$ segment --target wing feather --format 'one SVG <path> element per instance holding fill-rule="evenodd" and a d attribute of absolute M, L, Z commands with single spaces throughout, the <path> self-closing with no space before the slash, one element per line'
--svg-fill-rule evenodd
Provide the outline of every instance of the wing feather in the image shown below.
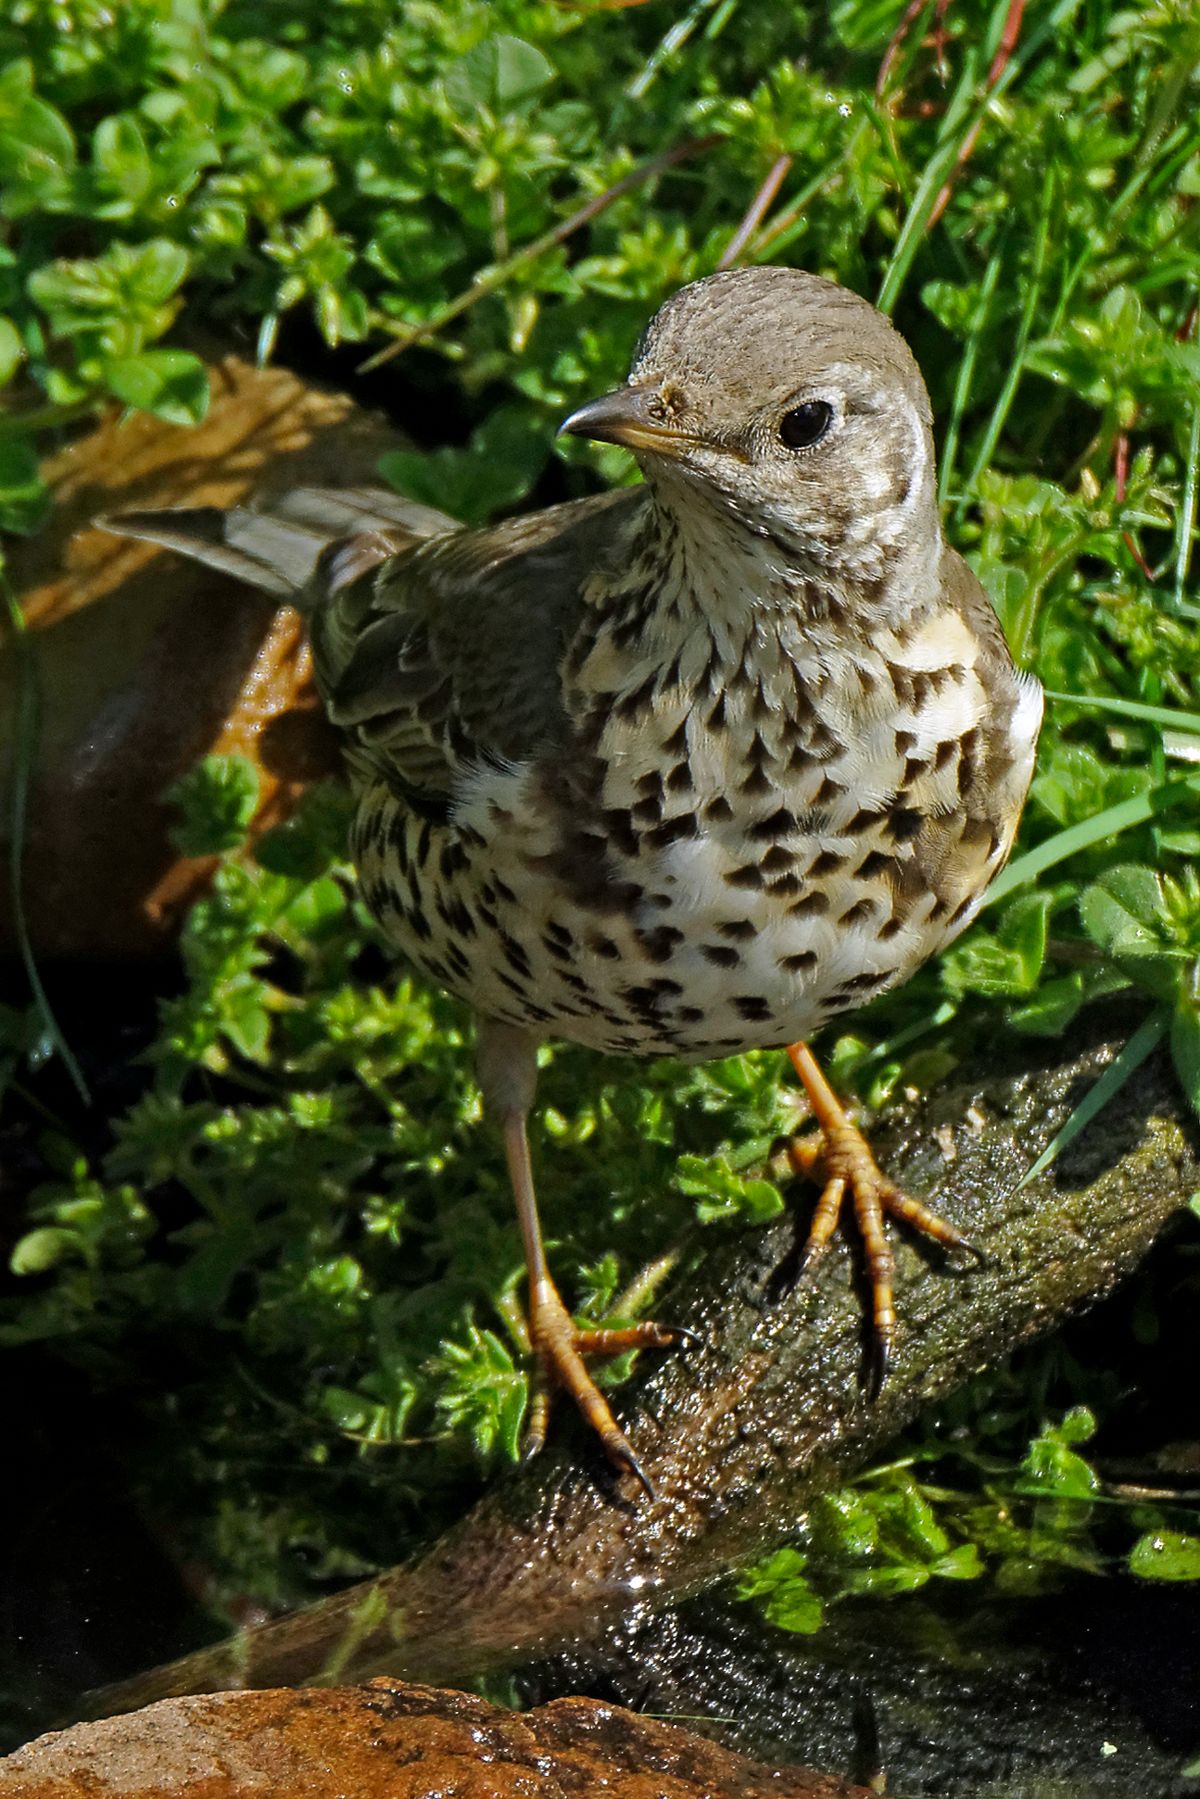
<path fill-rule="evenodd" d="M 451 802 L 462 778 L 485 761 L 512 763 L 552 749 L 568 732 L 559 672 L 563 654 L 583 615 L 583 585 L 595 569 L 615 554 L 646 499 L 637 488 L 576 501 L 480 530 L 461 530 L 414 546 L 317 601 L 312 625 L 318 676 L 330 715 L 346 735 L 352 765 L 359 773 L 387 779 L 415 803 L 442 805 Z"/>

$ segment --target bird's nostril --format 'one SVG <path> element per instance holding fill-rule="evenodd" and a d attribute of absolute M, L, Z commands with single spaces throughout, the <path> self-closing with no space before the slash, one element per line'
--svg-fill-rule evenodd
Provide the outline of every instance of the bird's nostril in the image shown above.
<path fill-rule="evenodd" d="M 687 409 L 686 398 L 682 389 L 676 384 L 668 382 L 663 384 L 648 405 L 649 415 L 660 423 L 676 423 Z"/>

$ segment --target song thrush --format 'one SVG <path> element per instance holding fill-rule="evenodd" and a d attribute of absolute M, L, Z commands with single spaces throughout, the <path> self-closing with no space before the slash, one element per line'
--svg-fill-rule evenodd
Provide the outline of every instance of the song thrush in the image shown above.
<path fill-rule="evenodd" d="M 1042 692 L 1014 667 L 984 589 L 941 535 L 928 395 L 907 344 L 870 304 L 828 281 L 794 269 L 761 267 L 711 276 L 676 293 L 645 330 L 627 384 L 573 413 L 562 430 L 630 447 L 645 483 L 475 530 L 386 492 L 296 490 L 264 509 L 127 514 L 111 527 L 201 557 L 309 612 L 319 684 L 344 741 L 358 800 L 353 851 L 365 899 L 390 936 L 428 977 L 467 1000 L 479 1022 L 478 1069 L 487 1110 L 501 1125 L 529 1270 L 529 1333 L 541 1372 L 526 1441 L 541 1446 L 551 1388 L 567 1387 L 618 1466 L 642 1474 L 583 1357 L 678 1340 L 653 1322 L 618 1331 L 577 1329 L 552 1282 L 541 1242 L 526 1134 L 540 1041 L 560 1036 L 610 1052 L 698 1060 L 787 1045 L 821 1134 L 795 1142 L 794 1164 L 824 1182 L 808 1242 L 810 1259 L 826 1245 L 847 1199 L 860 1229 L 872 1284 L 877 1376 L 895 1335 L 887 1213 L 952 1246 L 960 1234 L 886 1180 L 801 1039 L 906 977 L 965 926 L 1009 852 L 1033 767 Z"/>

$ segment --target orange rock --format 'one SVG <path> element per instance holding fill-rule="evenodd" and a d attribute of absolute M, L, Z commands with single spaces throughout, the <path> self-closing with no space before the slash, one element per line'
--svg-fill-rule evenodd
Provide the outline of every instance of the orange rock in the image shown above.
<path fill-rule="evenodd" d="M 295 1799 L 444 1799 L 556 1799 L 593 1794 L 608 1799 L 871 1799 L 866 1789 L 799 1767 L 774 1769 L 752 1761 L 690 1731 L 584 1698 L 562 1699 L 522 1715 L 501 1709 L 473 1695 L 382 1678 L 353 1688 L 273 1690 L 165 1700 L 133 1714 L 85 1724 L 39 1739 L 0 1763 L 0 1799 L 212 1799 Z"/>
<path fill-rule="evenodd" d="M 27 620 L 41 702 L 42 728 L 33 767 L 23 873 L 24 902 L 35 947 L 42 955 L 145 954 L 162 948 L 211 872 L 211 863 L 181 858 L 170 845 L 163 791 L 204 754 L 237 752 L 257 763 L 264 795 L 256 830 L 287 816 L 307 782 L 337 767 L 336 745 L 311 685 L 309 657 L 298 615 L 225 578 L 150 547 L 91 528 L 96 516 L 126 507 L 232 503 L 252 492 L 309 482 L 341 485 L 372 478 L 377 457 L 396 442 L 395 433 L 342 396 L 311 388 L 285 370 L 260 370 L 228 355 L 212 368 L 213 402 L 204 425 L 185 431 L 143 415 L 109 419 L 54 457 L 45 471 L 58 504 L 48 529 L 13 551 L 12 574 Z M 10 642 L 0 653 L 0 792 L 11 793 L 21 661 Z M 0 885 L 0 946 L 13 942 L 6 881 Z M 0 840 L 0 864 L 11 848 Z"/>

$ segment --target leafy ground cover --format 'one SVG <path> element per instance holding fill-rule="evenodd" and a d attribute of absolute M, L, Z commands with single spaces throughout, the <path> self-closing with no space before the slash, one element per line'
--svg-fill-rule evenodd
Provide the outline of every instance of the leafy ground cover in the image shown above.
<path fill-rule="evenodd" d="M 1183 0 L 1116 8 L 1099 0 L 1000 0 L 990 8 L 877 0 L 693 0 L 687 7 L 536 0 L 391 1 L 14 0 L 0 22 L 0 371 L 0 526 L 28 532 L 45 514 L 36 456 L 58 434 L 113 400 L 187 426 L 205 407 L 205 370 L 185 341 L 197 324 L 346 381 L 390 407 L 418 444 L 386 460 L 401 489 L 473 520 L 631 477 L 622 452 L 552 441 L 562 414 L 620 377 L 641 325 L 670 290 L 728 260 L 793 261 L 854 286 L 893 313 L 927 372 L 938 422 L 947 528 L 987 583 L 1016 653 L 1053 694 L 1019 847 L 981 920 L 947 956 L 823 1045 L 836 1075 L 868 1104 L 935 1080 L 980 1041 L 1061 1032 L 1082 1007 L 1118 990 L 1127 997 L 1130 1044 L 1091 1104 L 1165 1039 L 1191 1102 L 1200 1108 L 1200 645 L 1195 542 L 1200 463 L 1200 137 L 1196 101 L 1200 18 Z M 346 877 L 343 796 L 323 789 L 251 858 L 240 847 L 254 800 L 250 770 L 210 762 L 179 793 L 183 840 L 224 854 L 214 892 L 189 919 L 179 975 L 149 1022 L 71 1045 L 97 1080 L 90 1109 L 71 1093 L 39 998 L 0 1011 L 5 1140 L 29 1190 L 0 1321 L 4 1341 L 75 1370 L 105 1396 L 139 1505 L 218 1611 L 299 1601 L 325 1583 L 393 1560 L 464 1504 L 516 1444 L 524 1400 L 518 1242 L 499 1161 L 478 1134 L 465 1018 L 453 1004 L 396 976 Z M 1195 1510 L 1099 1480 L 1089 1441 L 1128 1448 L 1131 1370 L 1151 1344 L 1196 1346 L 1171 1316 L 1194 1285 L 1196 1236 L 1185 1224 L 1175 1250 L 1122 1301 L 1097 1364 L 1068 1336 L 979 1381 L 882 1467 L 816 1509 L 807 1540 L 745 1576 L 742 1588 L 775 1619 L 806 1630 L 845 1595 L 901 1593 L 938 1577 L 1042 1586 L 1066 1569 L 1200 1577 Z M 643 1069 L 563 1049 L 548 1054 L 540 1132 L 546 1223 L 566 1289 L 589 1317 L 643 1306 L 690 1232 L 769 1217 L 784 1202 L 761 1168 L 791 1109 L 776 1057 Z M 1194 1415 L 1170 1405 L 1140 1449 L 1199 1435 Z"/>

